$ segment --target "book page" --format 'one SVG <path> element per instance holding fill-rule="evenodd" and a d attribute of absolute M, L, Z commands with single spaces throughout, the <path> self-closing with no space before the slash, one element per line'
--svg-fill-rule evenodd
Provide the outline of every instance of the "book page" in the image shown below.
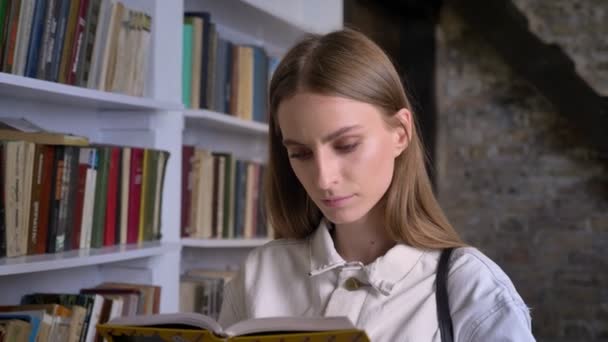
<path fill-rule="evenodd" d="M 231 336 L 239 336 L 251 334 L 274 332 L 313 332 L 357 329 L 351 321 L 346 317 L 268 317 L 266 318 L 256 318 L 236 323 L 225 329 L 226 335 Z"/>
<path fill-rule="evenodd" d="M 165 314 L 145 315 L 126 317 L 120 317 L 112 320 L 106 323 L 110 325 L 131 326 L 149 326 L 172 325 L 185 325 L 211 331 L 217 335 L 223 335 L 223 329 L 216 321 L 209 317 L 198 313 L 169 313 Z"/>

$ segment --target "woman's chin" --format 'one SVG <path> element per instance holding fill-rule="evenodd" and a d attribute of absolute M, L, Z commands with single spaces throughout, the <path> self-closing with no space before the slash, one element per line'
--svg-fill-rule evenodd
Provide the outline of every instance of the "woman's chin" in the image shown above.
<path fill-rule="evenodd" d="M 334 224 L 338 225 L 347 224 L 357 221 L 363 216 L 363 214 L 349 210 L 323 210 L 324 217 L 328 220 Z"/>

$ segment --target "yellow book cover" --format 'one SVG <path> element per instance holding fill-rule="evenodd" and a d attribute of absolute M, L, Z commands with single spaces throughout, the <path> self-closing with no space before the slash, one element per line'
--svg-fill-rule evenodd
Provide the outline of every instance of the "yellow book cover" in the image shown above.
<path fill-rule="evenodd" d="M 23 132 L 18 130 L 4 129 L 0 128 L 0 140 L 5 141 L 26 141 L 40 144 L 59 145 L 88 146 L 89 142 L 87 138 L 83 137 L 58 133 L 46 132 Z"/>
<path fill-rule="evenodd" d="M 5 141 L 26 141 L 38 144 L 55 145 L 89 146 L 89 141 L 87 137 L 48 131 L 24 118 L 17 118 L 5 117 L 0 119 L 0 140 Z"/>
<path fill-rule="evenodd" d="M 106 324 L 97 325 L 97 331 L 109 342 L 136 341 L 140 342 L 189 341 L 248 341 L 319 342 L 324 341 L 347 342 L 370 342 L 365 331 L 358 329 L 345 317 L 272 317 L 248 319 L 224 328 L 215 320 L 207 316 L 190 312 L 188 313 L 178 313 L 138 316 L 122 317 L 112 320 Z"/>
<path fill-rule="evenodd" d="M 251 319 L 242 321 L 225 328 L 221 327 L 219 323 L 211 318 L 197 313 L 174 313 L 168 314 L 122 317 L 112 320 L 106 324 L 97 325 L 98 332 L 109 342 L 128 342 L 132 341 L 145 342 L 194 341 L 220 341 L 299 342 L 369 342 L 369 338 L 364 331 L 358 329 L 345 317 L 274 317 Z"/>

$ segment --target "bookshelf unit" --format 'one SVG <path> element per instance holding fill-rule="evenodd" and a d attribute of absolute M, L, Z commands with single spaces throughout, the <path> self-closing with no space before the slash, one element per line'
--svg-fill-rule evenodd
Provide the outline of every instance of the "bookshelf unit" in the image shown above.
<path fill-rule="evenodd" d="M 179 294 L 179 271 L 174 267 L 180 263 L 179 219 L 172 214 L 179 211 L 179 178 L 183 121 L 180 89 L 181 81 L 181 68 L 167 51 L 180 51 L 180 45 L 173 37 L 180 36 L 183 10 L 179 1 L 169 2 L 162 0 L 120 0 L 128 7 L 148 13 L 152 18 L 152 34 L 144 97 L 137 97 L 62 84 L 0 72 L 0 116 L 26 120 L 46 130 L 85 136 L 93 143 L 110 144 L 150 148 L 169 151 L 170 155 L 165 174 L 161 228 L 162 239 L 158 241 L 93 249 L 74 250 L 60 253 L 7 258 L 0 258 L 0 305 L 17 304 L 22 295 L 35 292 L 52 292 L 77 293 L 81 288 L 92 287 L 105 281 L 138 282 L 160 285 L 162 289 L 160 307 L 163 312 L 177 311 Z"/>
<path fill-rule="evenodd" d="M 254 161 L 266 162 L 268 125 L 237 119 L 228 115 L 205 110 L 184 110 L 182 103 L 182 24 L 185 11 L 209 11 L 222 36 L 236 43 L 262 45 L 270 55 L 280 56 L 305 32 L 323 33 L 342 27 L 342 0 L 119 0 L 130 7 L 152 15 L 152 42 L 144 97 L 135 97 L 0 73 L 0 117 L 23 118 L 46 130 L 86 136 L 94 143 L 104 143 L 160 149 L 170 152 L 165 174 L 162 202 L 161 240 L 157 242 L 42 255 L 0 259 L 0 305 L 16 304 L 23 294 L 35 292 L 76 292 L 81 288 L 94 286 L 105 281 L 138 282 L 162 286 L 160 312 L 176 312 L 179 307 L 179 286 L 180 272 L 194 268 L 235 269 L 250 249 L 266 243 L 265 239 L 243 240 L 206 240 L 180 239 L 181 188 L 181 154 L 183 144 L 190 144 L 213 150 L 231 152 L 237 157 Z"/>
<path fill-rule="evenodd" d="M 280 57 L 301 37 L 308 32 L 321 34 L 343 27 L 342 0 L 285 0 L 184 0 L 184 12 L 208 11 L 219 35 L 235 44 L 246 44 L 262 46 L 269 56 Z M 262 163 L 266 163 L 268 124 L 243 120 L 227 114 L 204 110 L 190 110 L 184 110 L 184 125 L 183 144 L 193 145 L 213 151 L 230 152 L 237 158 Z M 182 241 L 181 268 L 182 272 L 195 268 L 222 269 L 235 270 L 250 250 L 266 243 L 268 239 L 236 239 L 232 240 L 212 239 L 204 240 L 185 238 Z"/>

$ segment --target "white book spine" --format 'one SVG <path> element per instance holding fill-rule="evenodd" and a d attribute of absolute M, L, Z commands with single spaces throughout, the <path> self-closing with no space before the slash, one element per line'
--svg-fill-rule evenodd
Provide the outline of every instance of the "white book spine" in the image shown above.
<path fill-rule="evenodd" d="M 131 152 L 131 148 L 123 148 L 122 157 L 122 176 L 121 187 L 121 199 L 120 203 L 121 207 L 120 212 L 120 244 L 126 244 L 127 242 L 128 221 L 129 203 L 130 172 Z"/>
<path fill-rule="evenodd" d="M 21 4 L 17 35 L 17 43 L 14 55 L 14 59 L 13 74 L 24 75 L 27 57 L 34 10 L 35 0 L 22 0 Z"/>

